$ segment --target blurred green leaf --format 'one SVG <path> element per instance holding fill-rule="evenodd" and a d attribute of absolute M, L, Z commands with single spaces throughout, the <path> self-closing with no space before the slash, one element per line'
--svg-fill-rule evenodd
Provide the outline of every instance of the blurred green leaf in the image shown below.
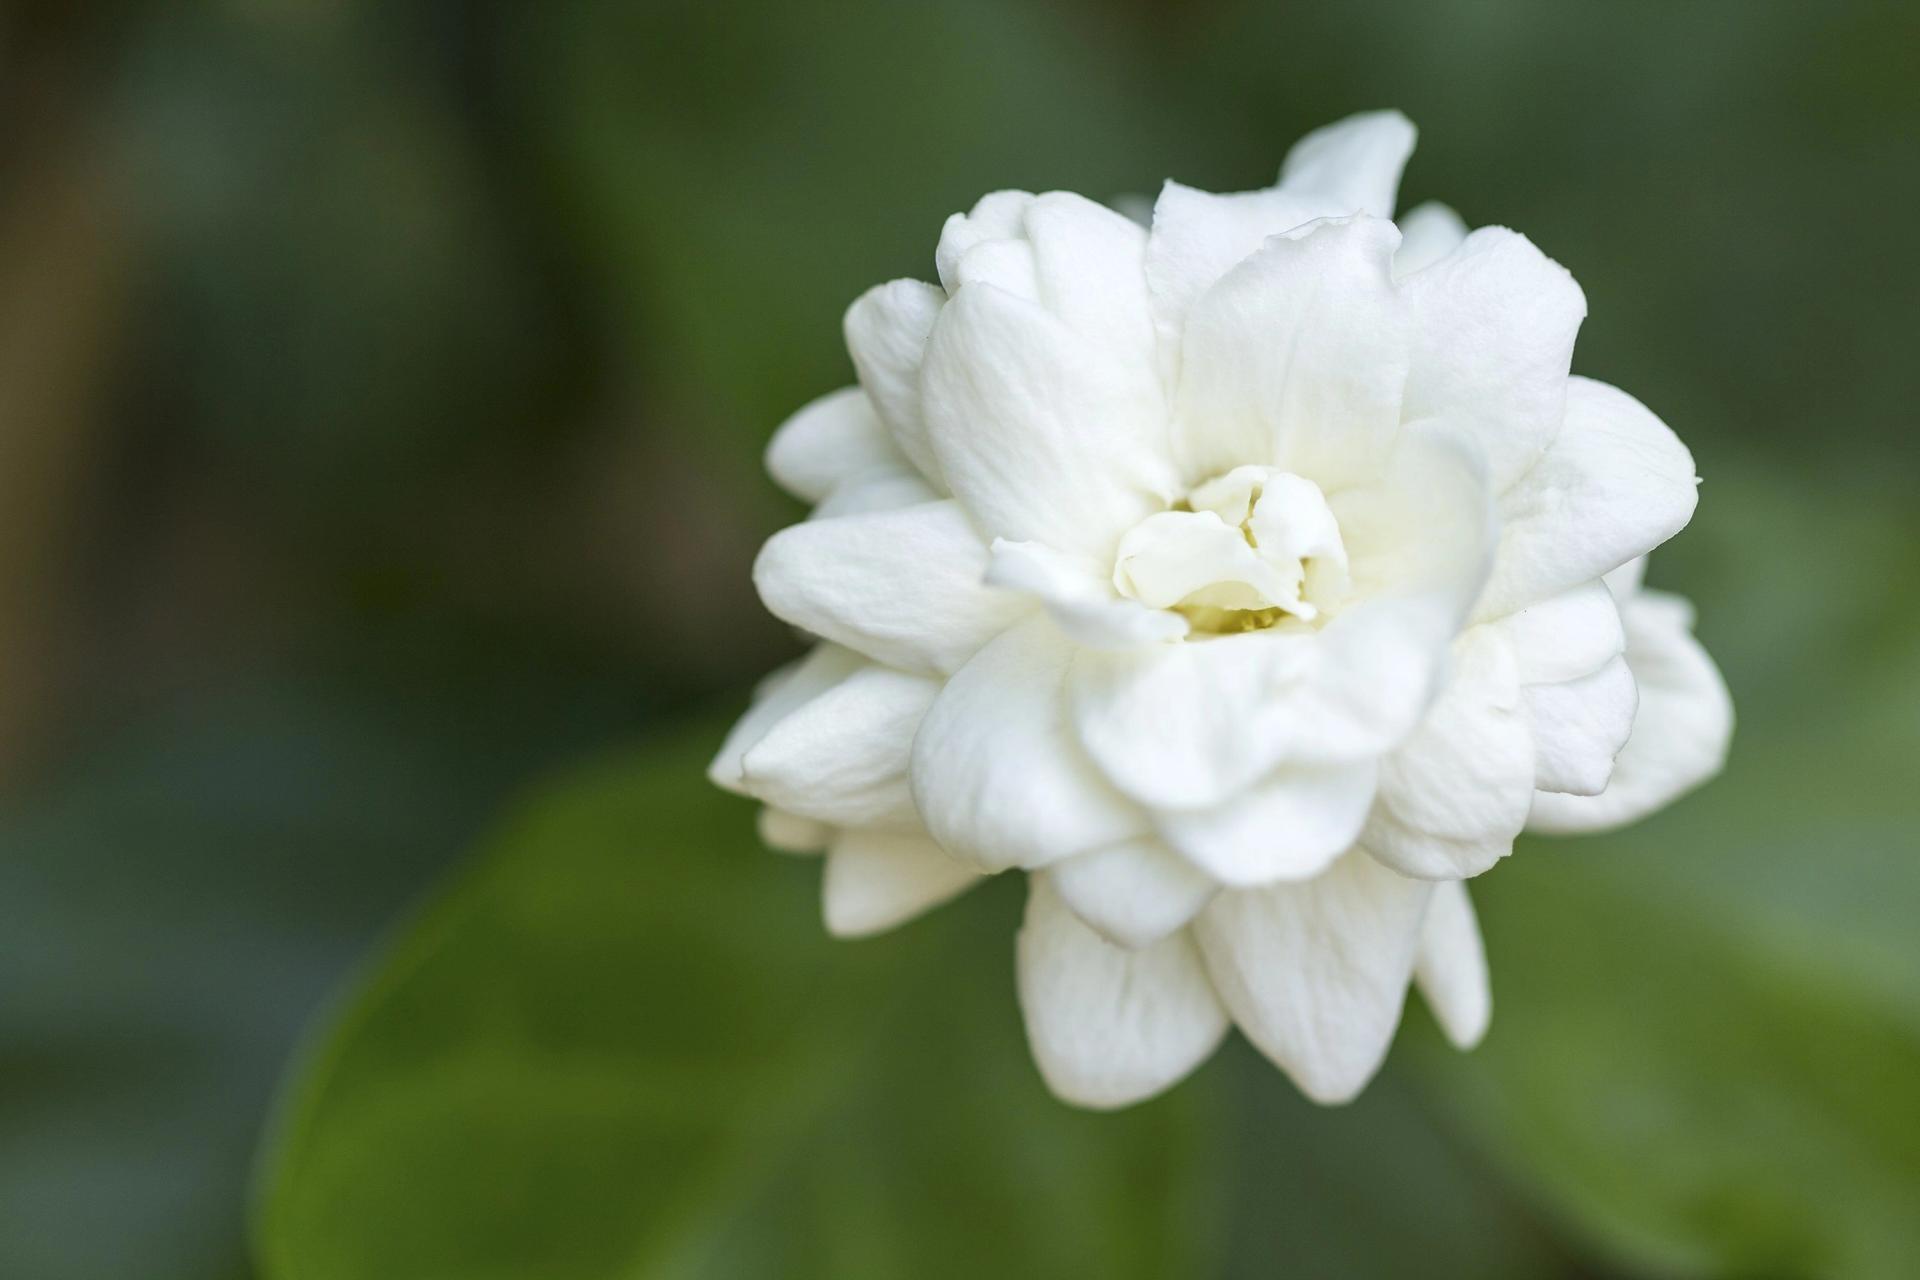
<path fill-rule="evenodd" d="M 281 1277 L 779 1275 L 1167 1274 L 1192 1255 L 1191 1098 L 1112 1118 L 1074 1113 L 1045 1097 L 1026 1062 L 1010 995 L 974 980 L 965 965 L 1006 950 L 1005 933 L 983 954 L 977 917 L 963 915 L 856 949 L 824 938 L 811 900 L 815 867 L 780 864 L 752 847 L 743 807 L 700 780 L 696 752 L 683 747 L 611 764 L 533 804 L 473 875 L 419 922 L 351 1012 L 295 1097 L 262 1219 L 261 1249 L 270 1273 Z"/>
<path fill-rule="evenodd" d="M 817 868 L 753 849 L 745 807 L 697 778 L 711 736 L 609 763 L 538 798 L 483 861 L 394 948 L 301 1076 L 269 1160 L 257 1239 L 265 1269 L 280 1280 L 408 1276 L 476 1277 L 1257 1275 L 1285 1257 L 1318 1274 L 1561 1275 L 1565 1260 L 1429 1126 L 1396 1082 L 1341 1113 L 1314 1108 L 1244 1048 L 1163 1099 L 1116 1115 L 1076 1112 L 1047 1096 L 1025 1051 L 1010 979 L 1017 878 L 1004 878 L 936 917 L 883 939 L 848 945 L 824 937 L 813 901 Z"/>

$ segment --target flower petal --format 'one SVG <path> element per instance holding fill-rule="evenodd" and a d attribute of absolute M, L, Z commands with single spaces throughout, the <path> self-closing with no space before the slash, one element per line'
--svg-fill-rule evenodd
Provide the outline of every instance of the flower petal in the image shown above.
<path fill-rule="evenodd" d="M 907 781 L 912 744 L 918 725 L 940 689 L 933 679 L 870 664 L 792 711 L 743 754 L 744 787 L 766 803 L 791 813 L 836 826 L 919 825 Z"/>
<path fill-rule="evenodd" d="M 1378 798 L 1360 842 L 1369 853 L 1404 875 L 1430 879 L 1456 879 L 1480 874 L 1510 852 L 1513 839 L 1524 827 L 1533 796 L 1535 771 L 1532 741 L 1513 655 L 1504 637 L 1483 626 L 1467 633 L 1454 645 L 1454 662 L 1447 686 L 1409 741 L 1383 761 Z"/>
<path fill-rule="evenodd" d="M 1431 611 L 1418 601 L 1382 599 L 1350 608 L 1318 632 L 1263 631 L 1121 653 L 1081 652 L 1067 680 L 1075 730 L 1089 756 L 1120 791 L 1153 808 L 1197 809 L 1220 805 L 1286 764 L 1356 763 L 1388 750 L 1410 733 L 1429 701 L 1445 659 L 1445 637 L 1432 638 Z"/>
<path fill-rule="evenodd" d="M 1062 630 L 1081 645 L 1104 650 L 1123 650 L 1178 640 L 1188 633 L 1189 625 L 1181 615 L 1120 597 L 1093 561 L 1064 555 L 1038 543 L 995 540 L 991 561 L 985 580 L 990 585 L 1027 594 L 1039 599 Z"/>
<path fill-rule="evenodd" d="M 1606 788 L 1616 760 L 1632 732 L 1638 700 L 1636 681 L 1626 659 L 1619 656 L 1585 677 L 1555 684 L 1526 686 L 1524 697 L 1535 747 L 1535 785 L 1539 790 L 1586 796 L 1596 796 Z"/>
<path fill-rule="evenodd" d="M 779 722 L 817 696 L 840 683 L 866 664 L 861 656 L 835 644 L 819 644 L 800 659 L 775 672 L 762 681 L 746 714 L 731 728 L 708 770 L 708 778 L 718 787 L 744 795 L 748 794 L 743 763 L 747 752 L 760 742 Z"/>
<path fill-rule="evenodd" d="M 1436 885 L 1420 939 L 1414 978 L 1441 1028 L 1453 1044 L 1464 1051 L 1475 1047 L 1484 1036 L 1491 1018 L 1490 984 L 1483 943 L 1466 887 L 1458 880 Z"/>
<path fill-rule="evenodd" d="M 779 852 L 800 855 L 818 854 L 824 851 L 834 835 L 832 827 L 816 820 L 785 812 L 771 806 L 762 806 L 757 819 L 757 831 L 763 843 Z"/>
<path fill-rule="evenodd" d="M 1308 879 L 1320 873 L 1355 843 L 1374 798 L 1379 766 L 1370 760 L 1352 764 L 1289 767 L 1220 805 L 1209 809 L 1163 812 L 1157 816 L 1162 835 L 1173 849 L 1223 885 L 1241 887 Z"/>
<path fill-rule="evenodd" d="M 1055 890 L 1079 918 L 1116 945 L 1135 950 L 1149 946 L 1188 923 L 1219 889 L 1215 881 L 1175 855 L 1157 838 L 1125 842 L 1071 857 L 1053 865 L 1047 873 Z"/>
<path fill-rule="evenodd" d="M 1268 463 L 1302 474 L 1329 491 L 1367 478 L 1378 471 L 1397 432 L 1408 365 L 1408 314 L 1391 281 L 1391 262 L 1399 232 L 1383 218 L 1321 220 L 1274 237 L 1205 293 L 1187 315 L 1176 401 L 1175 449 L 1188 480 L 1195 483 L 1248 463 Z"/>
<path fill-rule="evenodd" d="M 1154 203 L 1145 266 L 1155 325 L 1161 347 L 1161 366 L 1171 385 L 1179 371 L 1183 334 L 1190 309 L 1199 298 L 1232 269 L 1257 252 L 1268 238 L 1319 218 L 1343 213 L 1326 202 L 1275 188 L 1246 192 L 1215 194 L 1168 181 Z"/>
<path fill-rule="evenodd" d="M 937 458 L 929 445 L 920 382 L 928 338 L 947 298 L 940 287 L 903 278 L 869 290 L 848 309 L 843 324 L 845 340 L 860 381 L 898 448 L 937 487 L 944 488 Z"/>
<path fill-rule="evenodd" d="M 1402 236 L 1402 242 L 1394 257 L 1393 269 L 1396 279 L 1404 278 L 1433 264 L 1455 250 L 1467 236 L 1467 228 L 1458 213 L 1448 206 L 1436 201 L 1428 201 L 1412 209 L 1397 220 Z"/>
<path fill-rule="evenodd" d="M 875 468 L 902 468 L 906 463 L 860 387 L 847 387 L 814 400 L 792 415 L 777 429 L 766 450 L 766 466 L 777 483 L 794 496 L 808 502 L 820 503 L 841 482 Z"/>
<path fill-rule="evenodd" d="M 1109 787 L 1085 759 L 1067 728 L 1063 681 L 1074 650 L 1070 642 L 1042 616 L 1015 626 L 986 646 L 946 684 L 922 723 L 913 751 L 912 785 L 916 803 L 931 833 L 946 849 L 989 870 L 1039 866 L 1147 833 L 1146 817 Z"/>
<path fill-rule="evenodd" d="M 763 602 L 773 614 L 814 634 L 841 643 L 889 666 L 925 673 L 952 671 L 1031 606 L 1026 601 L 983 585 L 988 549 L 956 501 L 946 500 L 909 507 L 806 522 L 783 529 L 765 544 L 754 566 L 754 581 Z"/>
<path fill-rule="evenodd" d="M 1045 875 L 1032 876 L 1026 916 L 1017 943 L 1020 999 L 1032 1052 L 1048 1087 L 1064 1101 L 1093 1108 L 1118 1108 L 1157 1094 L 1188 1074 L 1214 1050 L 1227 1029 L 1227 1017 L 1209 982 L 1191 938 L 1182 931 L 1138 951 L 1115 946 L 1088 927 L 1069 909 Z"/>
<path fill-rule="evenodd" d="M 1522 684 L 1556 683 L 1589 674 L 1625 650 L 1625 634 L 1613 593 L 1597 579 L 1560 593 L 1491 624 L 1504 635 L 1515 653 L 1519 678 Z"/>
<path fill-rule="evenodd" d="M 1412 361 L 1404 395 L 1407 418 L 1436 416 L 1469 433 L 1485 454 L 1494 491 L 1501 492 L 1534 466 L 1561 426 L 1565 413 L 1568 375 L 1575 338 L 1586 311 L 1585 296 L 1566 269 L 1545 256 L 1523 236 L 1503 227 L 1474 230 L 1454 252 L 1405 280 L 1402 291 L 1413 316 Z"/>
<path fill-rule="evenodd" d="M 1482 620 L 1498 618 L 1604 574 L 1660 544 L 1684 527 L 1695 509 L 1697 479 L 1691 454 L 1662 422 L 1630 395 L 1605 384 L 1576 376 L 1569 379 L 1564 425 L 1546 454 L 1501 499 L 1502 535 L 1493 573 L 1475 615 Z"/>
<path fill-rule="evenodd" d="M 1680 598 L 1649 590 L 1629 599 L 1624 608 L 1627 636 L 1626 660 L 1639 688 L 1639 704 L 1629 740 L 1619 756 L 1606 789 L 1597 796 L 1536 794 L 1529 829 L 1555 834 L 1605 830 L 1632 822 L 1670 803 L 1717 773 L 1724 764 L 1733 725 L 1732 699 L 1716 666 L 1691 633 L 1691 613 Z"/>
<path fill-rule="evenodd" d="M 1142 516 L 1166 506 L 1176 488 L 1166 453 L 1164 402 L 1153 370 L 1094 346 L 1037 304 L 988 285 L 963 286 L 936 324 L 923 371 L 925 406 L 932 443 L 949 486 L 985 532 L 1016 541 L 1034 540 L 1070 552 L 1106 560 L 1119 536 Z"/>
<path fill-rule="evenodd" d="M 1044 307 L 1077 335 L 1139 367 L 1151 367 L 1156 360 L 1155 337 L 1144 268 L 1146 229 L 1121 214 L 1073 193 L 1051 192 L 1035 196 L 1003 191 L 982 202 L 989 209 L 948 220 L 939 255 L 948 289 L 956 293 L 972 285 L 988 284 Z"/>
<path fill-rule="evenodd" d="M 1221 893 L 1196 920 L 1194 930 L 1219 996 L 1249 1039 L 1288 1074 L 1309 1098 L 1322 1103 L 1346 1102 L 1358 1094 L 1382 1062 L 1399 1019 L 1432 884 L 1402 877 L 1358 852 L 1343 858 L 1316 880 Z"/>
<path fill-rule="evenodd" d="M 919 472 L 901 462 L 899 466 L 883 466 L 870 469 L 842 480 L 808 517 L 812 521 L 887 510 L 939 501 L 940 496 Z"/>
<path fill-rule="evenodd" d="M 949 856 L 924 833 L 855 829 L 841 832 L 828 849 L 823 882 L 823 914 L 827 930 L 836 937 L 849 938 L 866 936 L 887 930 L 953 898 L 981 880 L 978 870 Z"/>
<path fill-rule="evenodd" d="M 1281 169 L 1281 189 L 1324 200 L 1342 214 L 1361 212 L 1380 218 L 1391 218 L 1402 171 L 1416 144 L 1416 127 L 1399 111 L 1386 110 L 1358 113 L 1305 135 L 1290 151 Z"/>

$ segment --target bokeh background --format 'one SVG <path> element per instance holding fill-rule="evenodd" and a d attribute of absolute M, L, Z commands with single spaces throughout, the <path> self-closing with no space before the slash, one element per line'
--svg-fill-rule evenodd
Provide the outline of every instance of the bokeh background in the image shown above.
<path fill-rule="evenodd" d="M 31 1280 L 103 1277 L 1121 1276 L 1913 1277 L 1920 1264 L 1920 478 L 1914 342 L 1920 335 L 1920 8 L 1871 0 L 1670 2 L 1011 0 L 364 0 L 9 0 L 0 10 L 0 1274 Z M 1530 844 L 1477 886 L 1499 1012 L 1480 1052 L 1452 1056 L 1415 1006 L 1383 1078 L 1353 1107 L 1316 1111 L 1238 1044 L 1165 1100 L 1110 1118 L 1052 1104 L 1023 1056 L 1010 979 L 1015 889 L 997 885 L 890 939 L 832 944 L 816 925 L 812 868 L 758 851 L 746 805 L 710 794 L 698 772 L 751 679 L 797 646 L 754 602 L 746 573 L 757 542 L 796 513 L 762 476 L 758 452 L 785 411 L 849 379 L 838 316 L 869 283 L 929 272 L 940 220 L 994 187 L 1149 193 L 1165 176 L 1220 190 L 1264 185 L 1297 134 L 1356 109 L 1395 105 L 1424 131 L 1403 192 L 1523 229 L 1581 279 L 1591 305 L 1575 369 L 1627 385 L 1681 432 L 1706 479 L 1695 524 L 1654 562 L 1654 582 L 1693 594 L 1742 716 L 1727 776 L 1629 834 Z"/>

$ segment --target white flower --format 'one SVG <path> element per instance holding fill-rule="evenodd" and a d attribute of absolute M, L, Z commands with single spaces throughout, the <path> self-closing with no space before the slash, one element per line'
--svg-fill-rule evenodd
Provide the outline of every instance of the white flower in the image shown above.
<path fill-rule="evenodd" d="M 1641 817 L 1717 770 L 1731 729 L 1730 702 L 1679 601 L 1639 590 L 1640 557 L 1686 525 L 1697 499 L 1691 455 L 1649 411 L 1621 390 L 1568 373 L 1585 299 L 1572 278 L 1519 234 L 1496 226 L 1472 232 L 1436 204 L 1388 221 L 1414 130 L 1398 113 L 1370 113 L 1318 131 L 1293 148 L 1276 188 L 1218 196 L 1168 182 L 1146 227 L 1074 194 L 995 193 L 946 223 L 935 254 L 940 285 L 897 280 L 859 298 L 845 322 L 859 385 L 809 404 L 780 430 L 768 453 L 774 477 L 817 510 L 767 542 L 754 573 L 766 606 L 823 643 L 765 691 L 714 762 L 714 780 L 765 801 L 770 844 L 827 851 L 826 920 L 837 934 L 882 929 L 960 891 L 981 873 L 1026 869 L 1032 889 L 1018 945 L 1020 997 L 1038 1066 L 1060 1097 L 1091 1106 L 1125 1105 L 1167 1087 L 1207 1057 L 1232 1021 L 1317 1101 L 1352 1098 L 1382 1061 L 1412 979 L 1463 1048 L 1483 1034 L 1491 1005 L 1479 935 L 1463 883 L 1505 857 L 1520 830 L 1585 831 Z"/>

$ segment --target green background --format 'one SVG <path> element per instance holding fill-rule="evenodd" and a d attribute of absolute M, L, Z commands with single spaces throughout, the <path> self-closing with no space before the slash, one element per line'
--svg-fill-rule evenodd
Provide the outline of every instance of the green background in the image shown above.
<path fill-rule="evenodd" d="M 16 2 L 0 11 L 0 1276 L 340 1280 L 819 1276 L 1910 1277 L 1920 1270 L 1920 486 L 1912 346 L 1920 330 L 1918 9 L 1863 0 L 1660 3 L 731 0 Z M 939 221 L 994 187 L 1149 193 L 1165 176 L 1220 190 L 1266 184 L 1294 136 L 1355 109 L 1401 107 L 1423 131 L 1403 192 L 1522 229 L 1580 278 L 1591 305 L 1574 366 L 1632 389 L 1681 432 L 1705 477 L 1699 514 L 1651 576 L 1694 597 L 1741 714 L 1727 775 L 1661 816 L 1610 838 L 1532 843 L 1476 885 L 1498 1011 L 1481 1050 L 1454 1055 L 1416 1003 L 1382 1078 L 1350 1108 L 1314 1109 L 1237 1041 L 1169 1096 L 1112 1117 L 1054 1104 L 1025 1056 L 1011 984 L 1018 886 L 1000 882 L 892 936 L 839 944 L 818 926 L 816 867 L 759 850 L 747 807 L 697 776 L 753 677 L 795 650 L 746 581 L 757 542 L 797 513 L 760 473 L 759 449 L 786 410 L 849 379 L 837 320 L 866 285 L 929 272 Z"/>

